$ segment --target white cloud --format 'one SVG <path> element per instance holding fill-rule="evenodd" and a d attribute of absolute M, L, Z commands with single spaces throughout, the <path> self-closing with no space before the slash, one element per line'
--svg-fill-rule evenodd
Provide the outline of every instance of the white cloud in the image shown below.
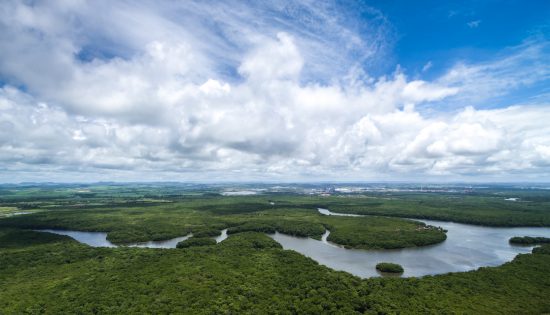
<path fill-rule="evenodd" d="M 474 20 L 470 21 L 466 23 L 469 28 L 476 28 L 480 26 L 478 25 L 480 25 L 482 21 L 480 20 Z"/>
<path fill-rule="evenodd" d="M 250 81 L 255 81 L 262 84 L 270 82 L 274 80 L 298 80 L 303 66 L 303 60 L 296 46 L 292 37 L 285 33 L 277 33 L 277 41 L 270 40 L 257 47 L 249 56 L 245 57 L 244 61 L 239 68 L 239 72 Z"/>
<path fill-rule="evenodd" d="M 428 61 L 422 68 L 422 72 L 425 72 L 432 68 L 433 64 L 432 61 Z"/>
<path fill-rule="evenodd" d="M 496 59 L 485 62 L 470 64 L 463 61 L 456 64 L 447 73 L 437 80 L 440 85 L 457 88 L 460 92 L 452 99 L 453 103 L 461 106 L 473 104 L 484 106 L 493 99 L 506 95 L 513 91 L 528 87 L 532 85 L 550 80 L 550 45 L 548 41 L 531 39 L 516 47 L 511 47 Z"/>
<path fill-rule="evenodd" d="M 458 92 L 458 88 L 454 88 L 443 86 L 439 86 L 432 84 L 430 84 L 424 81 L 415 80 L 407 83 L 403 89 L 403 96 L 408 100 L 412 102 L 420 102 L 440 100 L 445 98 L 448 96 L 456 94 Z"/>
<path fill-rule="evenodd" d="M 186 7 L 171 3 L 166 8 L 145 2 L 134 6 L 124 2 L 77 2 L 68 7 L 40 3 L 32 7 L 16 2 L 9 2 L 1 13 L 2 32 L 0 36 L 0 74 L 11 83 L 0 89 L 0 181 L 61 178 L 79 179 L 84 172 L 88 179 L 143 179 L 152 180 L 290 178 L 376 179 L 381 177 L 442 176 L 452 178 L 474 174 L 505 177 L 518 171 L 530 177 L 549 173 L 550 106 L 546 103 L 482 110 L 466 106 L 548 78 L 546 43 L 529 43 L 496 60 L 476 64 L 460 63 L 436 80 L 409 79 L 400 69 L 390 76 L 371 78 L 357 70 L 357 61 L 376 60 L 386 44 L 384 22 L 373 22 L 373 37 L 365 38 L 341 16 L 335 15 L 324 4 L 283 2 L 247 7 L 238 2 L 222 3 L 220 7 L 189 1 Z M 420 111 L 421 105 L 448 102 L 458 108 L 454 111 Z M 182 12 L 189 15 L 182 22 L 177 18 Z M 225 6 L 237 6 L 238 10 L 226 10 Z"/>
<path fill-rule="evenodd" d="M 229 84 L 227 83 L 223 83 L 223 85 L 220 81 L 212 79 L 208 79 L 206 82 L 199 87 L 199 90 L 204 93 L 208 95 L 217 95 L 217 96 L 225 94 L 230 92 L 231 89 Z"/>

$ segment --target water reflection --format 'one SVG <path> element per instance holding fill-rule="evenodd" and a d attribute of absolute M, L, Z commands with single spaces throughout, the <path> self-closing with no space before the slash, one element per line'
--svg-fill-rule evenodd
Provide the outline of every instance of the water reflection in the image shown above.
<path fill-rule="evenodd" d="M 405 268 L 404 277 L 429 275 L 472 270 L 482 266 L 497 266 L 511 260 L 519 253 L 529 253 L 533 246 L 513 246 L 508 243 L 509 238 L 516 236 L 535 236 L 550 237 L 550 228 L 530 227 L 506 228 L 488 227 L 448 222 L 429 220 L 417 220 L 433 226 L 439 226 L 447 230 L 447 240 L 441 243 L 424 247 L 390 250 L 363 250 L 347 249 L 327 241 L 330 231 L 326 231 L 320 241 L 309 238 L 296 237 L 279 233 L 270 235 L 273 239 L 282 244 L 283 248 L 294 250 L 317 261 L 322 264 L 331 268 L 348 272 L 361 277 L 372 277 L 381 275 L 375 270 L 375 265 L 380 262 L 389 262 L 398 263 Z M 107 233 L 101 232 L 88 232 L 45 229 L 40 231 L 54 233 L 69 236 L 82 243 L 96 247 L 117 247 L 107 240 Z M 192 234 L 163 241 L 153 241 L 128 245 L 134 247 L 161 248 L 175 248 L 177 243 L 193 235 Z M 326 209 L 319 209 L 320 214 L 359 217 L 362 215 L 334 213 Z M 227 229 L 214 239 L 218 243 L 228 238 Z"/>
<path fill-rule="evenodd" d="M 448 222 L 429 220 L 417 220 L 433 226 L 440 226 L 448 231 L 447 240 L 439 244 L 422 247 L 392 250 L 364 250 L 346 249 L 326 241 L 330 231 L 325 232 L 321 241 L 308 238 L 295 237 L 278 233 L 271 235 L 272 238 L 282 244 L 285 249 L 291 249 L 301 253 L 333 269 L 346 271 L 361 277 L 368 277 L 379 276 L 374 266 L 380 262 L 394 262 L 402 265 L 405 270 L 403 277 L 420 276 L 472 270 L 482 266 L 497 266 L 511 260 L 519 253 L 529 253 L 533 246 L 513 246 L 508 243 L 509 238 L 516 236 L 539 236 L 550 237 L 550 228 L 529 227 L 507 228 L 487 227 Z M 325 209 L 319 209 L 319 212 L 325 215 L 341 215 Z"/>
<path fill-rule="evenodd" d="M 49 229 L 40 229 L 35 231 L 43 232 L 47 232 L 62 235 L 66 235 L 82 243 L 95 247 L 118 247 L 107 240 L 107 233 L 103 232 L 86 232 L 65 230 Z"/>
<path fill-rule="evenodd" d="M 133 244 L 128 245 L 126 246 L 132 247 L 153 248 L 176 248 L 176 245 L 180 242 L 192 237 L 192 234 L 188 234 L 188 235 L 171 239 L 162 241 L 152 241 Z"/>
<path fill-rule="evenodd" d="M 107 240 L 107 233 L 103 232 L 87 232 L 66 230 L 50 229 L 40 229 L 34 231 L 47 232 L 62 235 L 66 235 L 80 242 L 93 247 L 116 247 L 118 246 Z M 142 242 L 124 245 L 123 246 L 129 247 L 152 248 L 175 248 L 178 243 L 187 239 L 193 236 L 191 233 L 187 235 L 167 240 Z M 221 235 L 215 237 L 217 244 L 227 238 L 227 229 L 221 231 Z"/>
<path fill-rule="evenodd" d="M 227 229 L 223 229 L 225 230 L 222 230 L 220 235 L 216 237 L 215 236 L 216 243 L 219 243 L 226 239 L 227 239 L 228 235 L 227 233 Z"/>

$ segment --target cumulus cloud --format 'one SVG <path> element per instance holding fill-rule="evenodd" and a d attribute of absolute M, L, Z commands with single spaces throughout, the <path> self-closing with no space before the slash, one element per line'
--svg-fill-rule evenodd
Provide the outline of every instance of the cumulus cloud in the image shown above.
<path fill-rule="evenodd" d="M 518 172 L 528 177 L 549 173 L 550 106 L 545 103 L 491 109 L 474 106 L 508 90 L 545 81 L 549 74 L 545 42 L 527 43 L 494 60 L 476 64 L 460 63 L 433 81 L 408 78 L 405 71 L 398 68 L 392 75 L 373 78 L 362 67 L 383 56 L 389 40 L 384 17 L 366 6 L 361 13 L 370 15 L 370 24 L 358 26 L 350 22 L 353 12 L 335 9 L 335 4 L 299 3 L 280 1 L 262 5 L 228 1 L 217 5 L 192 1 L 160 5 L 145 1 L 135 5 L 124 2 L 74 2 L 67 5 L 44 3 L 31 5 L 9 1 L 0 12 L 0 77 L 6 83 L 0 90 L 0 181 L 43 180 L 84 180 L 297 179 L 363 179 L 428 177 L 451 178 L 480 174 L 504 178 Z M 454 111 L 422 110 L 427 106 L 444 102 L 454 105 Z M 527 70 L 524 66 L 537 65 L 536 70 Z"/>

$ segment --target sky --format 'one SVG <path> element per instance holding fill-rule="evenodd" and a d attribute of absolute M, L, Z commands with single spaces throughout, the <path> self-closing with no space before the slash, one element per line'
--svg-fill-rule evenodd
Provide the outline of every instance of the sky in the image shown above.
<path fill-rule="evenodd" d="M 312 1 L 174 1 L 19 1 L 3 0 L 0 5 L 0 182 L 54 181 L 59 182 L 122 181 L 313 181 L 550 182 L 550 1 L 520 1 Z"/>

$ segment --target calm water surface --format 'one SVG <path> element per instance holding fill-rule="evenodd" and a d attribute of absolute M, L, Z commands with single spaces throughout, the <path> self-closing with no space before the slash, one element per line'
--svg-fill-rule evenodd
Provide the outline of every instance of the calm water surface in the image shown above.
<path fill-rule="evenodd" d="M 219 243 L 224 240 L 227 239 L 228 235 L 227 233 L 227 229 L 223 229 L 225 230 L 222 230 L 220 235 L 216 237 L 215 238 L 216 242 Z"/>
<path fill-rule="evenodd" d="M 325 233 L 321 241 L 308 238 L 295 237 L 279 233 L 271 234 L 272 238 L 282 244 L 285 249 L 291 249 L 301 253 L 333 269 L 346 271 L 361 277 L 371 277 L 380 275 L 375 269 L 375 265 L 380 262 L 394 262 L 402 265 L 405 270 L 403 277 L 428 275 L 473 270 L 483 266 L 498 266 L 513 259 L 518 253 L 529 253 L 533 246 L 513 246 L 508 243 L 509 238 L 516 236 L 539 236 L 550 237 L 550 228 L 527 227 L 511 228 L 502 228 L 478 226 L 449 222 L 429 220 L 418 220 L 430 225 L 440 226 L 448 231 L 446 241 L 435 245 L 395 250 L 365 250 L 345 249 L 326 240 L 330 232 Z M 329 215 L 360 216 L 345 214 L 333 213 L 326 209 L 319 209 L 320 214 Z"/>
<path fill-rule="evenodd" d="M 180 242 L 192 237 L 192 234 L 188 234 L 188 235 L 171 239 L 167 240 L 159 241 L 154 241 L 144 242 L 133 244 L 128 245 L 126 246 L 132 247 L 153 248 L 176 248 L 176 245 Z"/>
<path fill-rule="evenodd" d="M 516 236 L 537 236 L 550 237 L 550 228 L 527 227 L 511 228 L 503 228 L 479 226 L 449 222 L 429 220 L 417 220 L 427 224 L 441 227 L 448 230 L 446 241 L 435 245 L 395 250 L 365 250 L 347 249 L 326 240 L 331 231 L 326 231 L 321 241 L 308 238 L 295 237 L 279 233 L 270 235 L 273 239 L 282 244 L 283 248 L 294 250 L 317 261 L 321 264 L 337 270 L 346 271 L 363 278 L 381 275 L 375 270 L 375 265 L 380 262 L 392 262 L 400 264 L 405 268 L 404 277 L 431 275 L 452 272 L 457 272 L 473 270 L 483 266 L 497 266 L 512 260 L 518 253 L 529 253 L 533 246 L 513 246 L 508 243 L 509 238 Z M 108 233 L 100 232 L 86 232 L 46 229 L 38 231 L 49 232 L 69 236 L 82 243 L 96 247 L 117 247 L 106 239 Z M 128 245 L 132 247 L 163 248 L 175 248 L 177 243 L 193 236 L 189 235 L 163 241 L 153 241 Z M 334 215 L 354 217 L 358 217 L 362 215 L 334 213 L 326 209 L 318 209 L 322 215 Z M 226 228 L 214 239 L 219 243 L 228 237 Z"/>
<path fill-rule="evenodd" d="M 70 236 L 72 238 L 80 242 L 93 247 L 118 247 L 107 240 L 107 233 L 103 232 L 87 232 L 66 230 L 48 229 L 39 229 L 38 231 Z M 189 233 L 188 235 L 167 240 L 142 242 L 133 244 L 126 245 L 124 246 L 130 247 L 153 248 L 175 248 L 178 243 L 193 236 Z M 227 229 L 224 229 L 219 236 L 215 237 L 216 242 L 218 243 L 224 240 L 228 237 L 227 233 Z"/>
<path fill-rule="evenodd" d="M 34 231 L 47 232 L 62 235 L 66 235 L 82 243 L 95 247 L 118 247 L 107 240 L 107 233 L 103 232 L 87 232 L 66 230 L 50 229 L 39 229 Z"/>

